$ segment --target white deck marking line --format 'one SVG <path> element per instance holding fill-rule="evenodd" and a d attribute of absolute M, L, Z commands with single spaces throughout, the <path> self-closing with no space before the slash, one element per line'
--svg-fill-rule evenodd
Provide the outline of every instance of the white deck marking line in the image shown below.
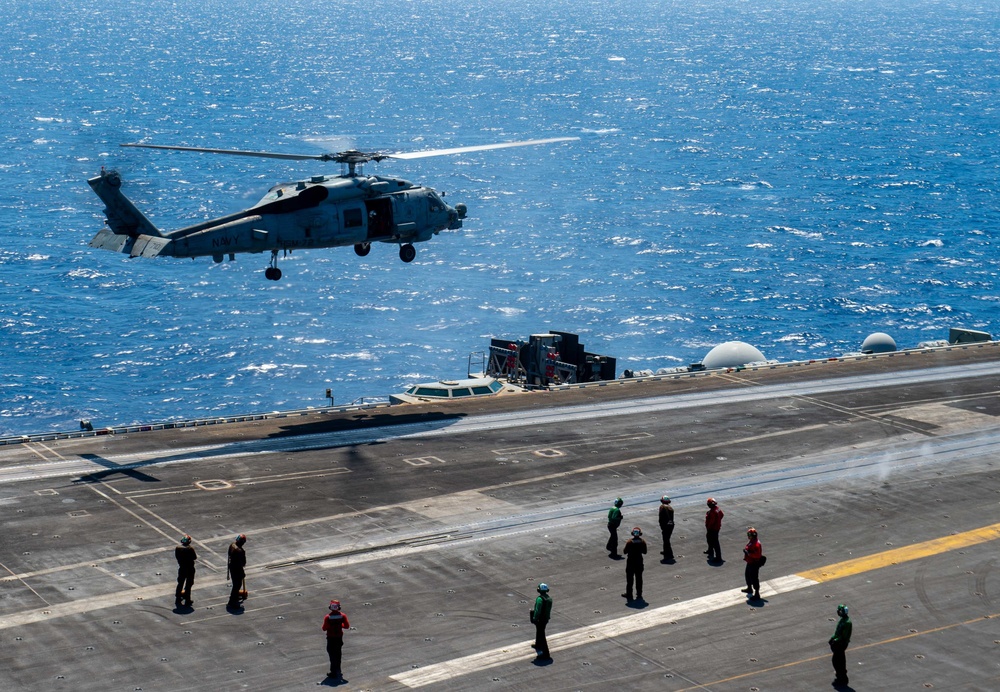
<path fill-rule="evenodd" d="M 543 443 L 532 445 L 495 449 L 491 450 L 494 454 L 507 455 L 529 453 L 539 449 L 549 449 L 554 447 L 559 449 L 576 447 L 606 445 L 653 437 L 652 433 L 644 432 L 639 432 L 603 437 L 585 438 L 577 441 L 569 442 L 561 442 L 555 445 Z"/>
<path fill-rule="evenodd" d="M 61 460 L 66 460 L 66 458 L 53 449 L 48 446 L 43 444 L 40 442 L 35 442 L 36 445 L 42 448 L 51 454 L 55 457 Z"/>
<path fill-rule="evenodd" d="M 0 630 L 12 628 L 74 615 L 89 613 L 97 610 L 130 604 L 140 601 L 152 601 L 157 605 L 163 606 L 164 600 L 174 596 L 177 582 L 150 585 L 77 600 L 0 616 Z M 228 583 L 224 576 L 202 578 L 195 582 L 203 587 L 217 586 Z"/>
<path fill-rule="evenodd" d="M 745 594 L 736 588 L 698 598 L 547 636 L 550 651 L 560 651 L 672 623 L 684 619 L 705 614 L 746 603 Z M 524 640 L 506 646 L 392 675 L 390 679 L 412 688 L 438 683 L 475 672 L 533 658 L 534 654 L 530 652 L 531 640 Z M 773 596 L 816 585 L 820 582 L 792 575 L 761 582 L 761 596 Z"/>
<path fill-rule="evenodd" d="M 163 553 L 165 556 L 172 552 L 173 548 L 158 547 L 149 550 L 139 551 L 106 557 L 96 558 L 90 560 L 27 572 L 19 573 L 14 573 L 5 567 L 12 574 L 8 576 L 0 576 L 0 583 L 15 581 L 21 581 L 32 578 L 82 568 L 89 568 L 101 564 L 116 562 L 124 562 L 134 558 Z"/>

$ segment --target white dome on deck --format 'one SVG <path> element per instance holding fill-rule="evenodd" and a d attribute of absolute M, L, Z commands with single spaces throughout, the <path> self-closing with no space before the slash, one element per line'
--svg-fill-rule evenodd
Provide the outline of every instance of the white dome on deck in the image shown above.
<path fill-rule="evenodd" d="M 897 350 L 897 346 L 893 338 L 884 332 L 873 333 L 866 337 L 861 346 L 862 353 L 877 353 L 894 352 Z"/>
<path fill-rule="evenodd" d="M 701 363 L 708 369 L 723 368 L 730 368 L 743 366 L 749 363 L 765 362 L 766 358 L 758 349 L 744 342 L 730 341 L 719 345 L 710 350 Z"/>

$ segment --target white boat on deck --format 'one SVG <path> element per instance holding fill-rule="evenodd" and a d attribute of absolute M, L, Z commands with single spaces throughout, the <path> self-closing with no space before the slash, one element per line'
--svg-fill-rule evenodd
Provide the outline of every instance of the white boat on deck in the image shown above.
<path fill-rule="evenodd" d="M 436 382 L 416 384 L 408 388 L 401 394 L 394 394 L 389 396 L 391 404 L 418 403 L 425 403 L 437 401 L 495 396 L 511 393 L 524 392 L 523 388 L 502 382 L 493 377 L 486 376 L 482 377 L 454 380 L 441 380 Z"/>

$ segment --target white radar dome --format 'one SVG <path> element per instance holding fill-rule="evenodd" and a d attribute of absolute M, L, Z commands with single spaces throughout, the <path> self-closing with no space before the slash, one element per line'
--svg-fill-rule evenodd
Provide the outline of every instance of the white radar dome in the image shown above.
<path fill-rule="evenodd" d="M 719 345 L 710 350 L 702 362 L 707 369 L 740 367 L 750 363 L 766 362 L 766 358 L 758 349 L 744 342 L 730 341 Z"/>
<path fill-rule="evenodd" d="M 873 353 L 879 353 L 894 352 L 897 350 L 897 346 L 893 338 L 884 332 L 873 333 L 866 337 L 861 346 L 861 352 L 866 354 Z"/>

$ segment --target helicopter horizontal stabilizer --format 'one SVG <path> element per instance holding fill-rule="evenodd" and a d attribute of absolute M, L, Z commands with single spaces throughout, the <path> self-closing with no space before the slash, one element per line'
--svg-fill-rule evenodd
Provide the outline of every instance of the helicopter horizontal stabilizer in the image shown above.
<path fill-rule="evenodd" d="M 125 245 L 134 239 L 131 236 L 116 234 L 107 229 L 103 229 L 89 243 L 90 247 L 108 250 L 112 252 L 122 252 Z"/>
<path fill-rule="evenodd" d="M 161 254 L 170 255 L 170 251 L 164 252 L 171 242 L 169 238 L 157 236 L 140 235 L 135 237 L 121 234 L 117 234 L 104 228 L 88 243 L 92 247 L 127 254 L 133 257 L 154 257 Z"/>

